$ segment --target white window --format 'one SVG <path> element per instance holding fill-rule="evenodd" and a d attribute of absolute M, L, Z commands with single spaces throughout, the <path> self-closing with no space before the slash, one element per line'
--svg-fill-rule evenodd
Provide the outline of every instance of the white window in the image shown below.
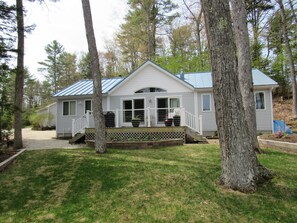
<path fill-rule="evenodd" d="M 255 105 L 256 109 L 265 109 L 265 96 L 264 92 L 255 92 Z"/>
<path fill-rule="evenodd" d="M 144 99 L 135 99 L 131 100 L 124 100 L 123 103 L 123 121 L 126 122 L 131 122 L 132 118 L 136 118 L 136 117 L 140 118 L 141 122 L 144 122 L 144 113 L 145 115 L 144 108 Z"/>
<path fill-rule="evenodd" d="M 69 116 L 76 115 L 76 101 L 64 101 L 63 104 L 63 116 Z"/>
<path fill-rule="evenodd" d="M 211 94 L 202 94 L 202 111 L 206 112 L 211 111 Z"/>
<path fill-rule="evenodd" d="M 87 110 L 88 111 L 92 111 L 92 101 L 90 100 L 85 100 L 85 109 L 84 110 L 86 115 Z"/>

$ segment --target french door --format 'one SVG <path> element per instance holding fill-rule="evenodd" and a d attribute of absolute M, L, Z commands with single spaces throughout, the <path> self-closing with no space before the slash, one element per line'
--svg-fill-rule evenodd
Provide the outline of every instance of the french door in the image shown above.
<path fill-rule="evenodd" d="M 179 108 L 180 106 L 180 99 L 175 97 L 171 97 L 173 98 L 157 98 L 157 119 L 158 123 L 162 123 L 167 117 L 169 113 L 173 113 L 175 108 Z"/>

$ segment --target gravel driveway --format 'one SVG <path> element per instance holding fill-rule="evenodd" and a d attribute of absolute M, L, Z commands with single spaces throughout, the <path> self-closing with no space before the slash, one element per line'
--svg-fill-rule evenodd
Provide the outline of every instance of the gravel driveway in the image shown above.
<path fill-rule="evenodd" d="M 84 144 L 69 144 L 68 140 L 66 140 L 56 139 L 56 132 L 55 130 L 45 131 L 34 131 L 30 129 L 32 128 L 24 128 L 23 130 L 22 128 L 23 143 L 25 148 L 29 150 L 47 149 L 64 148 L 70 149 L 75 148 L 79 148 L 86 147 L 86 145 Z"/>

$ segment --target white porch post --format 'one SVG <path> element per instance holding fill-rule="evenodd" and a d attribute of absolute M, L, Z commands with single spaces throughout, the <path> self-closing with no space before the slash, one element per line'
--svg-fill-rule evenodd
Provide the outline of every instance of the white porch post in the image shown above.
<path fill-rule="evenodd" d="M 119 114 L 119 109 L 116 109 L 116 118 L 115 116 L 116 120 L 116 128 L 119 128 L 119 117 L 120 119 Z"/>
<path fill-rule="evenodd" d="M 194 106 L 195 122 L 195 129 L 200 131 L 200 118 L 199 114 L 198 101 L 198 92 L 194 92 Z"/>
<path fill-rule="evenodd" d="M 75 119 L 72 119 L 72 136 L 73 138 L 75 134 L 74 131 L 75 123 Z"/>
<path fill-rule="evenodd" d="M 201 115 L 199 115 L 199 132 L 202 136 L 203 134 L 203 116 Z"/>
<path fill-rule="evenodd" d="M 148 116 L 147 120 L 148 124 L 146 125 L 149 127 L 151 127 L 150 112 L 150 108 L 148 106 L 147 111 L 147 118 Z"/>
<path fill-rule="evenodd" d="M 273 118 L 274 120 L 273 113 L 273 109 L 271 109 L 271 123 L 272 127 L 271 125 L 272 129 L 272 133 L 276 133 L 274 131 L 274 123 Z M 273 88 L 272 87 L 269 94 L 270 98 L 269 97 L 270 100 L 270 104 L 273 105 L 272 92 Z"/>
<path fill-rule="evenodd" d="M 181 123 L 181 126 L 185 126 L 186 122 L 185 124 L 185 108 L 181 107 L 180 108 Z"/>

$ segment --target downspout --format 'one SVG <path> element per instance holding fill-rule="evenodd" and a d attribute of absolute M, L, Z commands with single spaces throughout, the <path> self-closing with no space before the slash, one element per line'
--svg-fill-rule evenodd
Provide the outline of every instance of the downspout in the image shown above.
<path fill-rule="evenodd" d="M 201 130 L 200 127 L 200 118 L 198 110 L 199 110 L 198 107 L 198 92 L 196 91 L 194 91 L 194 106 L 195 122 L 196 130 L 200 129 L 199 130 L 199 134 Z"/>
<path fill-rule="evenodd" d="M 270 97 L 271 111 L 271 119 L 272 129 L 272 133 L 274 133 L 274 124 L 273 120 L 274 122 L 273 113 L 273 105 L 272 92 L 273 88 L 271 88 L 270 91 Z"/>
<path fill-rule="evenodd" d="M 59 108 L 58 104 L 59 106 L 58 99 L 56 99 L 56 115 L 55 113 L 56 117 L 55 119 L 57 120 L 55 120 L 56 132 L 56 138 L 58 138 L 58 118 L 59 116 L 58 115 L 59 111 L 58 113 L 59 109 L 57 108 Z"/>

